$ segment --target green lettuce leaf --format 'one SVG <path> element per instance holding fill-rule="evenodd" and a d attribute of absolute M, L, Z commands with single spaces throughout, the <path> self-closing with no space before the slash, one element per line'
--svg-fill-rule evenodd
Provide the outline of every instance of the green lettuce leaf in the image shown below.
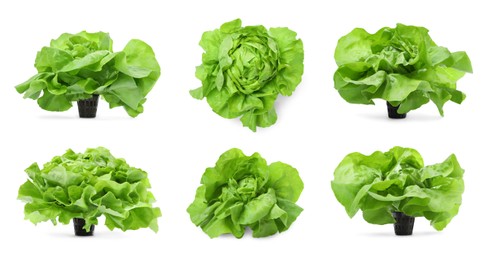
<path fill-rule="evenodd" d="M 89 231 L 91 224 L 98 224 L 98 217 L 105 215 L 105 225 L 110 229 L 118 228 L 124 231 L 142 228 L 149 228 L 156 232 L 158 231 L 157 218 L 161 216 L 161 210 L 152 206 L 156 199 L 148 189 L 151 187 L 145 171 L 129 166 L 124 160 L 113 157 L 107 149 L 100 147 L 93 149 L 87 149 L 85 153 L 76 153 L 71 150 L 60 156 L 54 157 L 50 162 L 46 163 L 41 170 L 36 162 L 26 169 L 29 179 L 19 188 L 18 199 L 26 203 L 25 208 L 25 218 L 35 224 L 46 221 L 51 221 L 54 225 L 58 222 L 67 224 L 74 218 L 83 218 L 86 222 L 85 229 Z"/>
<path fill-rule="evenodd" d="M 234 118 L 241 117 L 242 124 L 255 132 L 257 127 L 268 127 L 274 124 L 277 119 L 274 103 L 279 94 L 287 96 L 291 95 L 301 81 L 303 70 L 303 60 L 304 56 L 302 40 L 297 40 L 297 34 L 287 28 L 272 28 L 268 30 L 262 26 L 252 26 L 242 27 L 240 18 L 224 24 L 219 29 L 205 32 L 199 44 L 205 51 L 202 57 L 202 64 L 197 67 L 195 75 L 202 83 L 202 87 L 189 91 L 193 98 L 200 99 L 206 98 L 214 112 L 225 118 Z"/>
<path fill-rule="evenodd" d="M 201 227 L 204 232 L 212 238 L 229 233 L 238 238 L 242 237 L 247 227 L 252 228 L 254 237 L 265 237 L 287 230 L 303 210 L 296 203 L 304 187 L 297 170 L 289 165 L 280 162 L 276 162 L 269 165 L 258 153 L 248 156 L 244 155 L 242 151 L 234 148 L 221 155 L 215 167 L 207 168 L 201 179 L 201 186 L 197 189 L 195 199 L 187 210 L 193 223 Z"/>
<path fill-rule="evenodd" d="M 122 106 L 130 116 L 135 117 L 143 112 L 143 105 L 146 100 L 146 96 L 151 90 L 160 76 L 160 68 L 152 48 L 144 42 L 136 39 L 131 40 L 121 52 L 112 52 L 112 40 L 108 34 L 102 32 L 90 33 L 84 31 L 76 34 L 63 33 L 59 38 L 52 40 L 49 47 L 44 47 L 38 52 L 35 63 L 38 73 L 27 81 L 17 86 L 16 90 L 20 93 L 24 93 L 24 98 L 30 98 L 36 100 L 41 108 L 50 111 L 65 111 L 71 108 L 73 102 L 90 98 L 95 94 L 102 95 L 111 108 Z"/>
<path fill-rule="evenodd" d="M 443 116 L 443 105 L 449 100 L 460 104 L 466 96 L 456 88 L 456 82 L 467 72 L 472 72 L 472 66 L 469 58 L 465 52 L 451 52 L 446 48 L 436 45 L 430 37 L 426 28 L 397 24 L 396 28 L 383 28 L 374 34 L 370 34 L 363 29 L 357 28 L 348 34 L 339 39 L 335 52 L 335 60 L 338 66 L 334 76 L 335 87 L 343 99 L 350 103 L 359 104 L 374 104 L 373 99 L 383 99 L 395 106 L 399 106 L 398 112 L 403 114 L 416 109 L 431 101 L 435 103 L 441 116 Z"/>
<path fill-rule="evenodd" d="M 352 153 L 346 156 L 334 171 L 334 179 L 331 184 L 332 189 L 337 199 L 345 208 L 348 215 L 352 218 L 360 209 L 363 213 L 363 218 L 368 222 L 374 224 L 386 224 L 395 222 L 391 212 L 402 212 L 408 215 L 416 217 L 422 216 L 431 221 L 431 225 L 437 230 L 443 230 L 453 217 L 457 214 L 462 201 L 462 194 L 464 190 L 463 170 L 459 164 L 455 155 L 450 155 L 444 162 L 426 167 L 421 156 L 416 150 L 409 148 L 395 147 L 384 153 L 378 151 L 368 156 L 358 153 Z"/>

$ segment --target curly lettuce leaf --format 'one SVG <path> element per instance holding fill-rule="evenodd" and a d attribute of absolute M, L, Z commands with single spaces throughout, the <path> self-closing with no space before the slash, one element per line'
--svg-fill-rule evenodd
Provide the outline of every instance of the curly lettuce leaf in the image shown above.
<path fill-rule="evenodd" d="M 452 218 L 457 214 L 462 201 L 462 194 L 464 190 L 463 170 L 459 164 L 455 155 L 450 155 L 444 162 L 426 167 L 421 156 L 415 149 L 395 147 L 385 153 L 377 151 L 368 156 L 358 153 L 352 153 L 346 156 L 338 166 L 335 171 L 331 187 L 337 199 L 345 208 L 348 215 L 352 218 L 360 209 L 363 213 L 363 218 L 368 222 L 374 224 L 386 224 L 396 222 L 392 216 L 392 211 L 398 211 L 414 217 L 422 216 L 429 220 L 434 228 L 439 231 L 445 228 Z"/>
<path fill-rule="evenodd" d="M 215 167 L 207 168 L 202 177 L 201 186 L 197 189 L 195 199 L 187 210 L 193 223 L 201 227 L 204 232 L 212 238 L 230 233 L 239 239 L 243 236 L 247 227 L 252 228 L 254 237 L 265 237 L 287 230 L 303 210 L 296 203 L 303 189 L 303 183 L 296 169 L 281 162 L 277 162 L 267 165 L 266 161 L 257 153 L 247 157 L 240 149 L 231 149 L 220 156 Z"/>
<path fill-rule="evenodd" d="M 59 223 L 67 224 L 74 218 L 81 218 L 86 221 L 85 230 L 89 230 L 91 225 L 98 225 L 98 217 L 105 215 L 105 225 L 111 230 L 118 228 L 124 231 L 142 228 L 149 228 L 156 232 L 158 231 L 157 218 L 161 216 L 161 210 L 152 206 L 155 199 L 149 190 L 150 186 L 146 171 L 129 166 L 124 160 L 113 157 L 107 149 L 100 147 L 93 149 L 87 149 L 85 153 L 76 153 L 71 150 L 60 156 L 54 157 L 50 162 L 46 163 L 41 170 L 36 162 L 26 169 L 29 179 L 19 188 L 18 199 L 26 203 L 25 208 L 25 218 L 35 224 L 46 221 L 50 221 L 54 224 Z"/>
<path fill-rule="evenodd" d="M 465 94 L 456 89 L 456 82 L 467 72 L 472 73 L 472 67 L 468 55 L 464 52 L 451 52 L 446 48 L 436 45 L 430 37 L 427 28 L 398 24 L 396 28 L 383 28 L 374 34 L 370 34 L 361 28 L 357 28 L 348 34 L 339 39 L 335 52 L 335 61 L 339 67 L 334 75 L 335 87 L 344 100 L 350 103 L 357 104 L 374 104 L 373 99 L 383 99 L 396 106 L 400 105 L 398 112 L 403 114 L 416 109 L 427 103 L 431 100 L 437 107 L 443 117 L 443 105 L 449 100 L 459 104 L 465 99 Z"/>
<path fill-rule="evenodd" d="M 242 27 L 241 19 L 236 20 L 223 24 L 220 29 L 204 33 L 199 44 L 205 51 L 202 56 L 202 64 L 197 67 L 195 75 L 202 83 L 202 87 L 189 91 L 193 98 L 200 99 L 206 98 L 214 112 L 225 118 L 234 118 L 241 117 L 242 124 L 255 132 L 257 127 L 268 127 L 274 124 L 277 119 L 274 103 L 279 94 L 287 96 L 291 95 L 301 81 L 303 70 L 303 60 L 304 56 L 302 40 L 297 40 L 296 33 L 286 28 L 272 28 L 268 30 L 262 26 L 250 26 Z"/>
<path fill-rule="evenodd" d="M 151 90 L 160 76 L 160 68 L 152 48 L 144 42 L 136 39 L 130 41 L 121 52 L 112 52 L 112 40 L 108 34 L 102 32 L 90 33 L 84 31 L 77 34 L 62 34 L 59 38 L 52 40 L 49 47 L 44 47 L 38 52 L 35 63 L 38 73 L 27 81 L 17 86 L 16 90 L 20 93 L 24 93 L 24 98 L 30 98 L 36 100 L 41 108 L 50 111 L 65 111 L 71 108 L 74 101 L 91 98 L 95 94 L 102 95 L 111 108 L 122 106 L 130 116 L 135 117 L 143 112 L 143 105 L 146 100 L 146 96 Z"/>

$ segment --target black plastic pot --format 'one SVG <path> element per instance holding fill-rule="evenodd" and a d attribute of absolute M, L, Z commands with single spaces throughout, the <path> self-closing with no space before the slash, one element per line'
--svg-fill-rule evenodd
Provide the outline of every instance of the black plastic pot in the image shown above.
<path fill-rule="evenodd" d="M 93 236 L 93 234 L 95 226 L 91 224 L 90 231 L 87 231 L 83 228 L 86 223 L 84 219 L 78 218 L 74 218 L 73 220 L 75 235 L 78 236 Z"/>
<path fill-rule="evenodd" d="M 394 119 L 405 119 L 407 114 L 399 114 L 398 111 L 399 106 L 393 106 L 387 101 L 388 117 Z"/>
<path fill-rule="evenodd" d="M 79 113 L 80 118 L 95 118 L 96 116 L 97 109 L 98 105 L 99 95 L 94 94 L 91 98 L 77 101 Z"/>
<path fill-rule="evenodd" d="M 392 214 L 396 222 L 394 225 L 395 234 L 403 236 L 404 235 L 412 235 L 413 228 L 415 220 L 415 217 L 409 216 L 401 212 L 393 212 Z"/>

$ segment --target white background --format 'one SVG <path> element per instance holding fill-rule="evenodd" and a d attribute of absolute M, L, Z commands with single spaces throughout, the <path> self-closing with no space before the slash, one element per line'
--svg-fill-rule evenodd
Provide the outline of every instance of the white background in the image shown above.
<path fill-rule="evenodd" d="M 1 171 L 0 258 L 63 259 L 260 259 L 349 259 L 386 259 L 390 258 L 409 259 L 495 256 L 494 240 L 495 226 L 495 184 L 497 180 L 495 169 L 495 110 L 496 15 L 489 1 L 328 1 L 167 1 L 18 1 L 0 2 L 0 53 Z M 333 74 L 336 68 L 333 55 L 337 39 L 357 26 L 373 32 L 384 26 L 394 27 L 397 22 L 428 27 L 435 42 L 453 51 L 466 50 L 472 61 L 475 73 L 465 76 L 457 85 L 468 96 L 461 106 L 449 102 L 445 107 L 445 118 L 440 117 L 433 103 L 408 114 L 407 120 L 387 120 L 385 103 L 379 100 L 376 106 L 352 105 L 342 100 L 333 86 Z M 127 232 L 110 231 L 102 224 L 97 226 L 95 236 L 90 238 L 75 237 L 71 226 L 43 223 L 36 226 L 23 219 L 23 203 L 16 200 L 17 190 L 28 176 L 22 171 L 33 162 L 43 163 L 71 148 L 78 152 L 94 146 L 106 146 L 115 156 L 125 158 L 130 165 L 146 169 L 153 185 L 152 189 L 163 212 L 158 235 L 147 229 Z M 262 24 L 268 27 L 290 27 L 303 40 L 305 51 L 305 71 L 302 82 L 291 97 L 280 97 L 277 102 L 278 122 L 271 127 L 253 133 L 237 120 L 226 120 L 213 113 L 205 100 L 199 101 L 190 97 L 188 91 L 201 85 L 194 75 L 195 66 L 200 65 L 202 50 L 198 45 L 202 33 L 235 18 L 241 18 L 244 25 Z M 36 73 L 33 66 L 36 52 L 64 32 L 76 33 L 82 30 L 110 32 L 117 52 L 132 38 L 142 39 L 153 47 L 162 68 L 162 75 L 145 104 L 145 113 L 132 120 L 121 107 L 111 110 L 101 101 L 96 119 L 78 119 L 76 106 L 67 112 L 53 113 L 41 110 L 33 100 L 23 100 L 13 87 Z M 441 232 L 435 231 L 426 220 L 417 217 L 413 237 L 395 237 L 392 225 L 380 226 L 367 224 L 358 213 L 352 221 L 334 197 L 330 187 L 334 169 L 346 154 L 357 151 L 368 154 L 376 150 L 385 151 L 396 145 L 417 148 L 428 164 L 440 162 L 452 153 L 456 154 L 465 171 L 466 189 L 459 215 Z M 257 151 L 270 162 L 281 161 L 297 167 L 306 185 L 298 204 L 306 209 L 288 231 L 268 238 L 254 239 L 248 233 L 241 241 L 229 236 L 211 239 L 190 222 L 186 209 L 192 201 L 204 169 L 214 164 L 220 154 L 233 147 L 241 148 L 247 155 Z"/>

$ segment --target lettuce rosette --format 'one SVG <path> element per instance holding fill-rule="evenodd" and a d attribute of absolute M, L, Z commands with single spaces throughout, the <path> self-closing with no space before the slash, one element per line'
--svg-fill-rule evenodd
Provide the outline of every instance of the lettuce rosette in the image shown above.
<path fill-rule="evenodd" d="M 101 95 L 109 104 L 110 108 L 122 106 L 131 117 L 135 117 L 143 112 L 143 105 L 146 100 L 146 96 L 151 90 L 160 76 L 160 68 L 152 48 L 143 41 L 135 39 L 129 41 L 121 52 L 113 52 L 112 48 L 113 42 L 108 33 L 101 32 L 89 33 L 84 31 L 76 34 L 65 33 L 50 42 L 50 46 L 44 47 L 37 54 L 35 64 L 38 73 L 22 84 L 15 87 L 19 93 L 24 93 L 24 97 L 36 100 L 41 108 L 48 111 L 65 111 L 71 108 L 73 102 L 88 99 L 95 95 Z"/>
<path fill-rule="evenodd" d="M 18 198 L 26 203 L 24 210 L 25 218 L 35 224 L 47 221 L 51 221 L 54 225 L 58 222 L 67 224 L 73 219 L 83 219 L 85 223 L 84 230 L 89 231 L 92 225 L 98 224 L 98 217 L 105 216 L 105 225 L 111 230 L 117 228 L 124 231 L 142 228 L 149 228 L 156 232 L 158 231 L 157 218 L 161 216 L 160 208 L 155 208 L 151 205 L 155 200 L 153 194 L 147 189 L 151 187 L 146 172 L 140 169 L 129 166 L 124 160 L 113 157 L 107 149 L 100 147 L 93 149 L 87 149 L 85 153 L 76 153 L 71 150 L 60 156 L 56 156 L 41 169 L 36 162 L 25 170 L 29 178 L 19 189 Z"/>
<path fill-rule="evenodd" d="M 429 220 L 434 228 L 439 231 L 444 229 L 458 212 L 462 201 L 462 194 L 464 190 L 463 170 L 459 164 L 455 155 L 451 155 L 441 163 L 425 166 L 421 156 L 415 149 L 395 147 L 384 153 L 379 151 L 368 156 L 358 153 L 352 153 L 346 156 L 336 168 L 331 186 L 336 198 L 345 208 L 347 213 L 351 218 L 361 209 L 364 220 L 372 224 L 381 224 L 396 223 L 392 213 L 400 212 L 413 217 L 424 217 Z"/>
<path fill-rule="evenodd" d="M 439 113 L 443 116 L 443 105 L 450 100 L 459 104 L 465 99 L 465 94 L 456 89 L 456 82 L 468 72 L 473 72 L 469 56 L 464 51 L 450 52 L 447 48 L 439 46 L 431 39 L 426 28 L 399 24 L 394 28 L 384 27 L 374 34 L 370 34 L 361 28 L 356 28 L 346 35 L 339 39 L 335 52 L 335 60 L 338 66 L 334 76 L 335 87 L 343 99 L 350 103 L 357 104 L 374 104 L 373 99 L 384 99 L 392 106 L 398 108 L 398 113 L 403 114 L 416 109 L 431 101 L 437 106 Z"/>
<path fill-rule="evenodd" d="M 200 44 L 204 51 L 202 58 L 202 64 L 196 68 L 196 77 L 202 81 L 202 87 L 189 91 L 193 97 L 199 99 L 206 98 L 214 112 L 225 118 L 240 118 L 244 126 L 249 127 L 253 132 L 258 127 L 268 127 L 274 124 L 277 119 L 274 103 L 279 94 L 287 96 L 291 95 L 301 81 L 303 70 L 303 62 L 304 54 L 302 41 L 296 38 L 296 33 L 288 28 L 273 28 L 267 29 L 262 26 L 250 26 L 242 27 L 240 18 L 224 24 L 219 29 L 205 32 L 202 36 Z"/>
<path fill-rule="evenodd" d="M 187 210 L 193 223 L 201 227 L 204 232 L 212 238 L 225 234 L 231 233 L 237 238 L 241 238 L 244 234 L 247 227 L 253 230 L 252 237 L 265 237 L 287 230 L 303 210 L 296 203 L 304 187 L 297 170 L 289 165 L 281 162 L 276 162 L 269 165 L 258 153 L 246 157 L 240 149 L 232 149 L 222 154 L 214 167 L 207 168 L 201 179 L 201 186 L 197 189 L 195 199 Z"/>

